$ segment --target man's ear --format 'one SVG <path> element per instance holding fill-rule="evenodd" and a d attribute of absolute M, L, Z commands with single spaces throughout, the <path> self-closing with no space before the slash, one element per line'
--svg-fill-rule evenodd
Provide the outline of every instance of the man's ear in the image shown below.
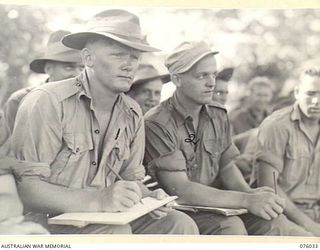
<path fill-rule="evenodd" d="M 81 56 L 83 64 L 88 67 L 92 67 L 94 64 L 95 55 L 94 55 L 92 50 L 87 48 L 83 48 L 81 51 Z"/>
<path fill-rule="evenodd" d="M 181 85 L 181 76 L 177 74 L 172 74 L 171 77 L 171 81 L 177 86 L 175 87 L 180 87 Z"/>

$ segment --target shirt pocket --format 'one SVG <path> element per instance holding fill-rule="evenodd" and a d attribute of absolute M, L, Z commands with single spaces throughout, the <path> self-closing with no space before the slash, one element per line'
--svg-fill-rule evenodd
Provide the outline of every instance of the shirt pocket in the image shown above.
<path fill-rule="evenodd" d="M 51 181 L 58 184 L 66 186 L 70 186 L 74 185 L 78 186 L 78 184 L 84 182 L 87 176 L 88 169 L 90 165 L 90 155 L 89 151 L 93 149 L 93 144 L 92 137 L 90 133 L 64 133 L 63 136 L 64 144 L 56 159 L 55 163 L 53 167 L 53 174 L 51 177 Z"/>
<path fill-rule="evenodd" d="M 306 174 L 310 166 L 311 156 L 304 148 L 299 148 L 298 144 L 295 148 L 288 148 L 285 153 L 284 162 L 284 168 L 283 172 L 284 178 L 288 180 L 290 182 L 302 180 L 306 177 Z"/>
<path fill-rule="evenodd" d="M 220 154 L 221 146 L 221 140 L 215 139 L 208 139 L 203 141 L 205 152 L 206 150 L 206 155 L 203 155 L 204 159 L 202 160 L 206 161 L 204 163 L 205 166 L 210 166 L 209 170 L 210 177 L 211 177 L 213 181 L 217 175 L 219 171 L 219 164 L 220 158 L 221 152 Z"/>
<path fill-rule="evenodd" d="M 130 153 L 130 149 L 128 140 L 124 137 L 126 136 L 121 136 L 116 143 L 113 148 L 113 153 L 118 161 L 124 161 L 128 159 L 129 159 Z"/>

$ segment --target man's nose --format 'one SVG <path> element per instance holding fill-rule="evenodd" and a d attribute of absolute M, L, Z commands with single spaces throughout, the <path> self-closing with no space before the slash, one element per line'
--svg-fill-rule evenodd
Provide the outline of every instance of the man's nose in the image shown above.
<path fill-rule="evenodd" d="M 216 84 L 216 77 L 212 75 L 210 75 L 209 77 L 208 75 L 208 80 L 206 85 L 209 87 L 214 88 Z"/>

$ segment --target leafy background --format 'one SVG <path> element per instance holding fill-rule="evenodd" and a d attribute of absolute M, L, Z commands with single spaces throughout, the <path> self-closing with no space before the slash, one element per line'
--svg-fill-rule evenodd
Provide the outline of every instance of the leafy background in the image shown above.
<path fill-rule="evenodd" d="M 242 96 L 246 95 L 246 85 L 253 76 L 259 75 L 268 76 L 273 80 L 276 90 L 276 95 L 286 95 L 298 81 L 299 68 L 309 61 L 319 61 L 320 42 L 319 38 L 320 26 L 320 9 L 286 9 L 282 10 L 270 9 L 185 9 L 163 8 L 144 8 L 130 7 L 126 9 L 139 15 L 143 31 L 147 34 L 149 43 L 163 51 L 155 57 L 146 56 L 146 59 L 153 61 L 160 71 L 164 72 L 163 60 L 168 53 L 181 42 L 187 40 L 205 40 L 215 49 L 219 51 L 218 61 L 220 68 L 232 66 L 236 69 L 230 85 L 230 105 L 235 104 Z M 85 21 L 98 12 L 110 8 L 106 6 L 78 5 L 0 5 L 0 14 L 2 29 L 0 36 L 0 104 L 3 104 L 11 93 L 16 90 L 29 85 L 37 85 L 46 77 L 42 75 L 34 74 L 29 70 L 29 63 L 41 53 L 44 48 L 50 33 L 58 29 L 80 30 Z M 171 94 L 174 89 L 169 83 L 164 89 L 164 98 Z"/>

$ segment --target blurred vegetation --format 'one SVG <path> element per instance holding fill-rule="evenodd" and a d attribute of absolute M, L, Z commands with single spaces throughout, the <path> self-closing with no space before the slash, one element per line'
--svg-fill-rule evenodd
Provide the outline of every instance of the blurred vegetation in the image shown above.
<path fill-rule="evenodd" d="M 233 79 L 238 89 L 236 99 L 245 94 L 245 86 L 250 79 L 257 75 L 269 76 L 274 82 L 277 94 L 281 93 L 282 87 L 296 83 L 300 67 L 304 62 L 319 56 L 320 46 L 319 34 L 320 30 L 320 9 L 285 10 L 253 9 L 230 10 L 208 9 L 174 9 L 158 8 L 142 9 L 136 8 L 132 11 L 140 15 L 142 27 L 148 36 L 149 43 L 164 50 L 162 57 L 184 40 L 206 40 L 215 48 L 220 51 L 219 58 L 220 66 L 232 66 L 236 68 Z M 54 8 L 41 6 L 18 6 L 0 5 L 0 16 L 3 29 L 0 35 L 1 44 L 0 63 L 1 99 L 2 103 L 13 91 L 29 84 L 29 63 L 44 46 L 49 33 L 55 29 L 65 29 L 78 27 L 76 23 L 83 23 L 85 19 L 106 8 L 96 6 L 92 7 L 78 6 L 69 7 L 55 6 Z"/>

